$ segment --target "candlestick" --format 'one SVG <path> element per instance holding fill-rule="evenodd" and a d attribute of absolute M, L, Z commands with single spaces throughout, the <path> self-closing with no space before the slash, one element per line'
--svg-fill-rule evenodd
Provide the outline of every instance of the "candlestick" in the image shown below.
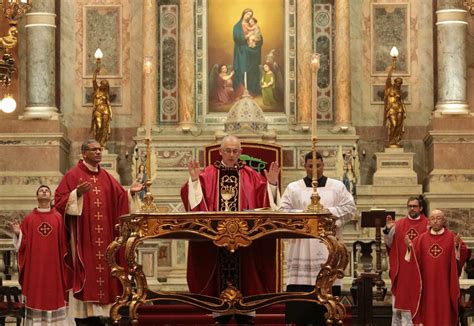
<path fill-rule="evenodd" d="M 311 201 L 305 211 L 314 212 L 319 212 L 324 209 L 320 202 L 320 197 L 317 191 L 318 182 L 317 179 L 317 150 L 316 146 L 317 142 L 317 75 L 320 65 L 320 55 L 317 53 L 313 53 L 311 57 L 312 79 L 312 99 L 311 103 L 312 109 L 312 190 Z"/>
<path fill-rule="evenodd" d="M 246 91 L 247 89 L 247 72 L 244 72 L 244 87 Z"/>
<path fill-rule="evenodd" d="M 317 77 L 318 71 L 320 67 L 320 56 L 318 53 L 314 53 L 311 58 L 311 66 L 313 75 L 312 82 L 312 138 L 316 138 L 317 136 L 317 96 L 318 98 L 317 89 Z"/>

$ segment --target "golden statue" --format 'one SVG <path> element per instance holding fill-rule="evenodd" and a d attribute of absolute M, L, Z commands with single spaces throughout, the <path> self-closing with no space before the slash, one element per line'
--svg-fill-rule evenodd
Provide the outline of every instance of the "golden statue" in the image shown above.
<path fill-rule="evenodd" d="M 100 60 L 98 57 L 96 69 L 93 74 L 93 112 L 90 132 L 94 133 L 94 138 L 99 142 L 102 147 L 105 147 L 108 141 L 111 131 L 110 125 L 112 118 L 112 110 L 110 100 L 110 88 L 107 80 L 101 80 L 99 85 L 97 82 L 97 76 L 100 70 Z"/>
<path fill-rule="evenodd" d="M 403 82 L 403 79 L 399 77 L 395 78 L 392 84 L 392 74 L 395 69 L 396 60 L 395 59 L 389 70 L 384 92 L 384 124 L 387 128 L 389 141 L 389 147 L 401 147 L 400 142 L 404 133 L 404 121 L 406 118 L 406 108 L 402 99 L 401 86 Z"/>

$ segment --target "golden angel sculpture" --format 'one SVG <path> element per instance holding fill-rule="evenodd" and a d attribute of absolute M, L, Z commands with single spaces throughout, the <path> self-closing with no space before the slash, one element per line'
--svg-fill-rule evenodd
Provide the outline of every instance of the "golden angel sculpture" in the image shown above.
<path fill-rule="evenodd" d="M 99 84 L 97 81 L 97 76 L 100 70 L 100 60 L 98 57 L 96 69 L 93 74 L 93 111 L 92 115 L 91 128 L 90 132 L 94 134 L 94 138 L 99 142 L 102 147 L 105 147 L 109 139 L 111 131 L 112 109 L 110 99 L 110 88 L 107 80 L 101 80 Z"/>
<path fill-rule="evenodd" d="M 392 84 L 392 74 L 395 69 L 395 64 L 392 64 L 390 68 L 386 82 L 384 93 L 384 124 L 387 128 L 389 143 L 389 147 L 401 147 L 400 142 L 405 131 L 404 124 L 406 117 L 406 108 L 402 99 L 402 95 L 401 86 L 403 82 L 403 79 L 399 77 L 395 78 Z"/>

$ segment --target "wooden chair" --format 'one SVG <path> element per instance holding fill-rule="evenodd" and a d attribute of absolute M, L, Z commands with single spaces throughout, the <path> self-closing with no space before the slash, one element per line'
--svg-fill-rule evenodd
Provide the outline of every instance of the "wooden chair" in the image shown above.
<path fill-rule="evenodd" d="M 25 308 L 24 304 L 20 301 L 21 291 L 16 287 L 0 286 L 0 325 L 5 325 L 5 321 L 6 317 L 12 317 L 16 318 L 16 322 L 17 326 L 21 326 L 21 321 L 25 315 Z"/>
<path fill-rule="evenodd" d="M 274 144 L 260 143 L 245 141 L 241 141 L 242 155 L 241 153 L 240 160 L 245 162 L 250 167 L 258 172 L 263 174 L 263 170 L 269 168 L 270 163 L 277 161 L 281 168 L 283 162 L 282 155 L 282 149 L 280 145 Z M 204 160 L 204 166 L 211 164 L 220 159 L 219 149 L 221 144 L 214 144 L 205 147 Z M 281 184 L 281 173 L 279 179 L 279 184 Z"/>

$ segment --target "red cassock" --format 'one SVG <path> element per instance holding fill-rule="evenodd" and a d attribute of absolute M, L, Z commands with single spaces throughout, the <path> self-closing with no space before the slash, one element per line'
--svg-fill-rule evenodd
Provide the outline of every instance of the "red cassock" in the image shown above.
<path fill-rule="evenodd" d="M 412 241 L 421 234 L 427 232 L 428 220 L 424 214 L 421 214 L 419 219 L 411 219 L 407 217 L 396 221 L 395 228 L 395 234 L 389 252 L 389 257 L 390 269 L 389 274 L 392 284 L 391 290 L 395 297 L 395 308 L 401 310 L 407 311 L 416 307 L 419 300 L 419 291 L 413 291 L 413 288 L 421 288 L 421 280 L 413 276 L 417 274 L 416 265 L 405 260 L 406 246 L 404 242 L 406 234 Z M 416 312 L 416 308 L 410 312 L 414 316 Z"/>
<path fill-rule="evenodd" d="M 33 309 L 40 310 L 55 310 L 67 306 L 67 292 L 70 288 L 72 271 L 67 268 L 64 259 L 67 249 L 65 231 L 62 216 L 53 208 L 48 212 L 41 212 L 36 209 L 33 212 L 26 216 L 21 224 L 21 230 L 23 235 L 18 254 L 19 264 L 19 282 L 22 287 L 22 292 L 26 297 L 26 306 Z"/>
<path fill-rule="evenodd" d="M 275 292 L 280 281 L 279 274 L 276 269 L 278 259 L 275 239 L 261 239 L 252 243 L 250 247 L 244 248 L 239 248 L 241 256 L 240 272 L 241 276 L 241 292 L 245 295 L 250 295 Z M 190 241 L 188 253 L 187 282 L 191 292 L 215 296 L 219 293 L 217 266 L 218 248 L 209 242 Z M 239 172 L 239 210 L 260 208 L 269 206 L 266 187 L 267 181 L 265 177 L 245 165 Z M 199 175 L 203 194 L 203 201 L 191 211 L 218 211 L 219 195 L 219 170 L 211 164 Z M 186 209 L 190 210 L 188 199 L 188 183 L 181 188 L 181 198 Z"/>
<path fill-rule="evenodd" d="M 74 241 L 75 247 L 74 264 L 73 289 L 74 297 L 80 300 L 102 304 L 107 304 L 115 302 L 117 296 L 121 294 L 121 286 L 119 280 L 111 275 L 105 256 L 108 245 L 112 242 L 117 234 L 114 226 L 119 222 L 119 216 L 128 213 L 128 195 L 122 186 L 107 172 L 99 167 L 98 172 L 91 172 L 81 161 L 66 173 L 55 192 L 55 207 L 65 216 L 67 228 Z M 92 189 L 83 195 L 83 205 L 82 216 L 72 216 L 65 214 L 67 203 L 71 192 L 76 189 L 77 185 L 88 180 L 92 185 Z"/>
<path fill-rule="evenodd" d="M 422 280 L 422 286 L 418 312 L 413 319 L 415 324 L 421 323 L 425 326 L 439 326 L 441 325 L 452 326 L 458 325 L 458 308 L 460 292 L 459 287 L 459 277 L 462 266 L 467 258 L 467 249 L 464 243 L 461 243 L 460 252 L 460 260 L 457 261 L 455 255 L 455 234 L 445 228 L 444 234 L 434 235 L 427 232 L 419 236 L 413 243 L 413 247 L 416 258 L 416 264 L 419 270 L 419 274 Z"/>

